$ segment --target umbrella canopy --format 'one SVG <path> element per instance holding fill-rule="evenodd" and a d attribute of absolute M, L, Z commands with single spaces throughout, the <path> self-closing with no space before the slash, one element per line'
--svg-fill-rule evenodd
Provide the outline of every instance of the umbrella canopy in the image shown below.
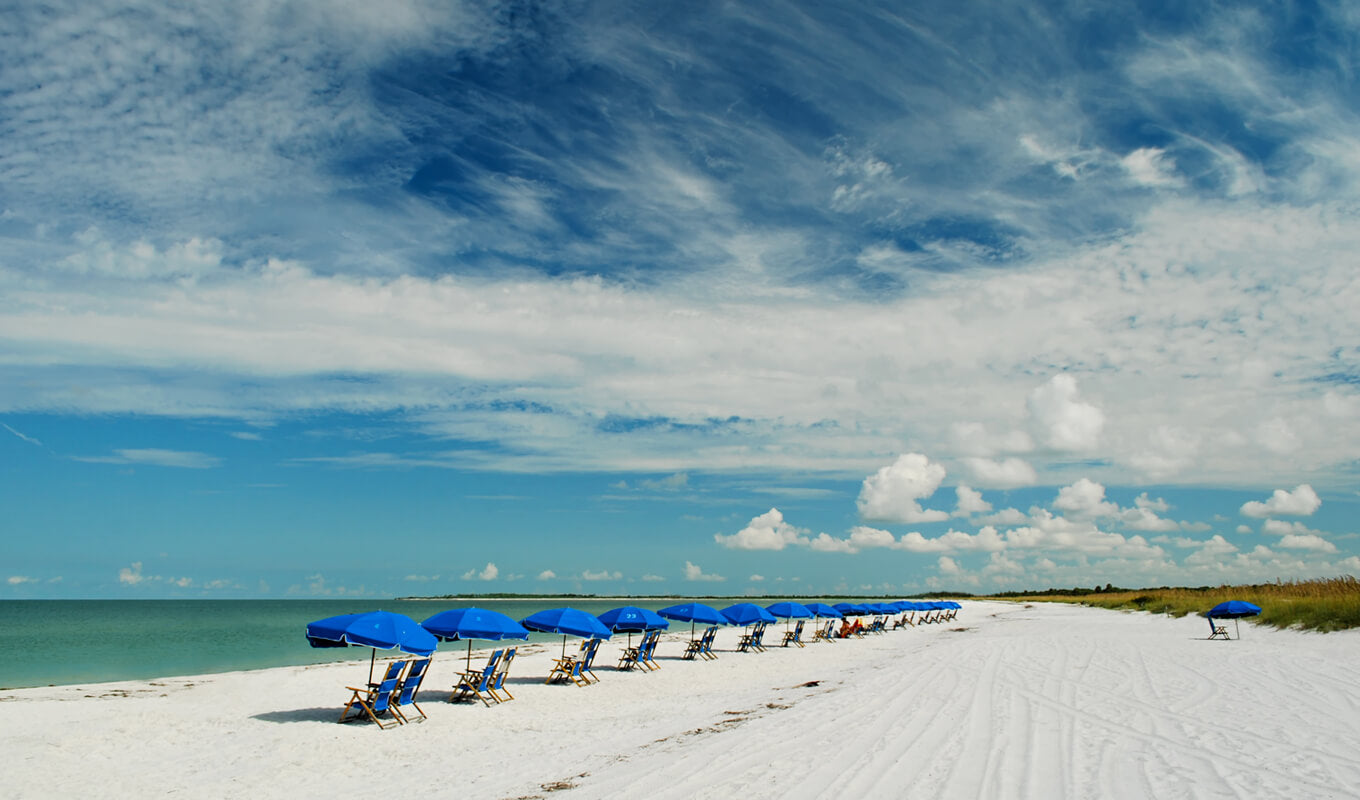
<path fill-rule="evenodd" d="M 1205 615 L 1212 618 L 1239 618 L 1259 615 L 1262 611 L 1260 607 L 1244 601 L 1231 600 L 1218 604 Z"/>
<path fill-rule="evenodd" d="M 439 639 L 445 641 L 476 639 L 497 641 L 507 639 L 528 639 L 529 631 L 513 619 L 499 612 L 471 607 L 443 611 L 428 618 L 420 625 Z"/>
<path fill-rule="evenodd" d="M 540 611 L 520 621 L 521 625 L 531 630 L 549 633 L 557 633 L 588 638 L 610 639 L 611 631 L 596 617 L 586 612 L 566 607 Z"/>
<path fill-rule="evenodd" d="M 472 639 L 497 641 L 507 639 L 527 639 L 530 632 L 514 620 L 499 612 L 471 607 L 441 612 L 426 619 L 421 625 L 438 639 L 445 641 L 467 640 L 467 669 L 471 671 Z"/>
<path fill-rule="evenodd" d="M 657 629 L 665 629 L 669 627 L 669 622 L 654 611 L 633 606 L 626 606 L 609 610 L 597 616 L 598 620 L 606 627 L 615 632 L 625 631 L 630 632 L 639 632 Z"/>
<path fill-rule="evenodd" d="M 842 618 L 843 614 L 832 606 L 820 602 L 816 602 L 807 605 L 808 610 L 818 617 L 835 618 Z"/>
<path fill-rule="evenodd" d="M 661 609 L 657 613 L 662 617 L 673 620 L 716 625 L 724 625 L 729 623 L 719 610 L 701 603 L 685 603 Z"/>
<path fill-rule="evenodd" d="M 721 610 L 722 615 L 733 625 L 745 626 L 761 621 L 774 622 L 776 618 L 768 611 L 753 603 L 745 602 L 732 605 Z"/>
<path fill-rule="evenodd" d="M 804 619 L 814 617 L 813 613 L 808 607 L 796 602 L 782 601 L 770 605 L 765 608 L 768 612 L 776 617 L 787 619 L 796 618 Z"/>
<path fill-rule="evenodd" d="M 436 638 L 412 619 L 402 614 L 378 610 L 373 612 L 339 615 L 308 623 L 305 630 L 308 642 L 314 647 L 342 647 L 351 645 L 372 647 L 369 682 L 373 680 L 373 669 L 377 649 L 397 649 L 414 655 L 431 656 L 437 647 Z"/>
<path fill-rule="evenodd" d="M 308 623 L 306 627 L 306 638 L 313 647 L 341 647 L 350 645 L 365 646 L 377 649 L 397 649 L 414 655 L 427 656 L 432 654 L 438 645 L 435 637 L 410 618 L 402 614 L 380 611 L 335 616 Z"/>
<path fill-rule="evenodd" d="M 866 609 L 861 605 L 845 602 L 834 604 L 833 607 L 844 615 L 852 615 L 856 616 L 868 613 Z"/>

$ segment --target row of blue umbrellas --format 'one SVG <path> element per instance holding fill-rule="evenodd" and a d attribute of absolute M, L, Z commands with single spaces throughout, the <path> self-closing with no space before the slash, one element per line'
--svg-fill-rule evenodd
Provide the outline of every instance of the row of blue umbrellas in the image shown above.
<path fill-rule="evenodd" d="M 743 625 L 787 619 L 875 614 L 893 614 L 909 610 L 925 611 L 960 608 L 954 601 L 898 601 L 894 603 L 841 603 L 831 606 L 821 603 L 802 604 L 785 600 L 763 608 L 751 602 L 738 603 L 721 610 L 696 602 L 674 605 L 655 612 L 634 606 L 616 608 L 597 616 L 569 607 L 544 610 L 517 621 L 500 612 L 472 607 L 453 609 L 438 613 L 419 623 L 402 614 L 383 611 L 341 615 L 312 622 L 306 626 L 306 638 L 313 647 L 367 646 L 375 650 L 370 662 L 370 680 L 377 649 L 396 650 L 419 656 L 432 655 L 439 641 L 468 641 L 468 665 L 471 661 L 471 640 L 527 639 L 530 631 L 563 634 L 564 655 L 566 636 L 608 639 L 615 632 L 640 632 L 669 627 L 669 619 L 707 625 Z"/>

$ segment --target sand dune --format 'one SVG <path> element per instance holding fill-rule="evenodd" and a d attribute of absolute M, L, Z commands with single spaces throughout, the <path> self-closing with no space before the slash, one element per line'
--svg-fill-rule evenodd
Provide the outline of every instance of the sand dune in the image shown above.
<path fill-rule="evenodd" d="M 542 685 L 554 648 L 535 644 L 514 664 L 514 701 L 494 708 L 442 702 L 462 660 L 455 651 L 440 653 L 420 699 L 429 720 L 382 732 L 369 724 L 335 725 L 345 685 L 365 678 L 367 668 L 348 663 L 138 682 L 9 691 L 0 694 L 0 750 L 6 754 L 5 796 L 183 796 L 330 797 L 339 792 L 417 792 L 475 798 L 574 797 L 727 798 L 985 798 L 1360 797 L 1360 633 L 1315 634 L 1244 627 L 1242 641 L 1207 641 L 1204 621 L 1063 606 L 968 603 L 958 621 L 856 640 L 755 654 L 721 652 L 736 645 L 735 630 L 719 634 L 720 660 L 696 663 L 679 660 L 681 634 L 662 641 L 658 673 L 615 673 L 612 645 L 601 650 L 601 683 L 588 687 Z"/>

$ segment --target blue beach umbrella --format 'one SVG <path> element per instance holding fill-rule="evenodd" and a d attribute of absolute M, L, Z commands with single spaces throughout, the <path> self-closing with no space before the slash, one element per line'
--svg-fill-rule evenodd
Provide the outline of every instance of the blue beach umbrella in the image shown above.
<path fill-rule="evenodd" d="M 306 639 L 314 647 L 327 647 L 364 646 L 373 648 L 370 661 L 370 683 L 377 649 L 397 649 L 410 654 L 422 656 L 432 655 L 438 645 L 435 637 L 412 619 L 402 614 L 378 610 L 364 613 L 340 615 L 308 623 L 305 630 Z"/>
<path fill-rule="evenodd" d="M 796 602 L 782 601 L 770 605 L 766 607 L 767 611 L 776 617 L 787 619 L 797 618 L 802 619 L 810 618 L 814 616 L 813 612 L 806 606 Z"/>
<path fill-rule="evenodd" d="M 1239 618 L 1259 615 L 1262 610 L 1259 606 L 1243 601 L 1233 600 L 1218 604 L 1205 615 L 1211 619 L 1216 618 L 1229 618 L 1234 619 L 1237 636 L 1240 640 L 1240 628 L 1238 622 Z"/>
<path fill-rule="evenodd" d="M 776 618 L 768 611 L 753 603 L 744 602 L 731 605 L 721 610 L 721 614 L 733 625 L 746 626 L 762 621 L 767 622 L 774 622 Z"/>
<path fill-rule="evenodd" d="M 868 612 L 862 605 L 846 602 L 834 604 L 833 607 L 844 615 L 849 616 L 858 616 L 863 615 Z"/>
<path fill-rule="evenodd" d="M 843 614 L 832 606 L 819 602 L 813 602 L 806 606 L 815 616 L 827 618 L 843 618 Z"/>
<path fill-rule="evenodd" d="M 589 638 L 609 639 L 611 635 L 610 629 L 601 623 L 597 617 L 586 612 L 567 607 L 539 611 L 519 622 L 524 627 L 534 631 L 563 634 L 563 654 L 565 658 L 565 643 L 567 635 Z"/>
<path fill-rule="evenodd" d="M 438 639 L 444 641 L 468 640 L 467 664 L 470 671 L 472 639 L 496 641 L 508 639 L 528 640 L 529 631 L 511 618 L 500 612 L 472 607 L 443 611 L 424 620 L 421 625 Z"/>
<path fill-rule="evenodd" d="M 628 632 L 629 644 L 631 648 L 631 633 L 668 628 L 670 623 L 653 611 L 633 606 L 625 606 L 609 610 L 597 616 L 599 621 L 606 627 L 615 632 Z"/>
<path fill-rule="evenodd" d="M 725 625 L 729 623 L 721 612 L 710 606 L 700 603 L 686 603 L 667 607 L 659 610 L 658 614 L 665 618 L 678 621 L 690 621 L 692 625 L 691 636 L 693 636 L 694 626 L 697 622 L 709 625 Z"/>

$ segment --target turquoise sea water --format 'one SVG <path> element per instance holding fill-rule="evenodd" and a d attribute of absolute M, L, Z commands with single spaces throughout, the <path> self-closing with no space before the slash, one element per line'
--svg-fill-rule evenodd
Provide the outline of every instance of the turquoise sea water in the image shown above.
<path fill-rule="evenodd" d="M 542 609 L 566 605 L 596 614 L 625 604 L 657 609 L 682 600 L 664 601 L 572 598 L 561 600 L 326 600 L 34 600 L 0 601 L 0 689 L 165 677 L 369 658 L 370 650 L 362 647 L 316 649 L 307 644 L 303 631 L 308 622 L 330 616 L 379 609 L 403 613 L 419 621 L 446 609 L 471 605 L 496 610 L 518 620 Z M 720 609 L 742 598 L 701 600 Z M 441 643 L 440 652 L 466 649 L 465 643 Z M 559 640 L 559 636 L 535 635 L 530 640 Z M 492 644 L 473 641 L 474 649 Z M 760 599 L 762 606 L 775 600 Z"/>

